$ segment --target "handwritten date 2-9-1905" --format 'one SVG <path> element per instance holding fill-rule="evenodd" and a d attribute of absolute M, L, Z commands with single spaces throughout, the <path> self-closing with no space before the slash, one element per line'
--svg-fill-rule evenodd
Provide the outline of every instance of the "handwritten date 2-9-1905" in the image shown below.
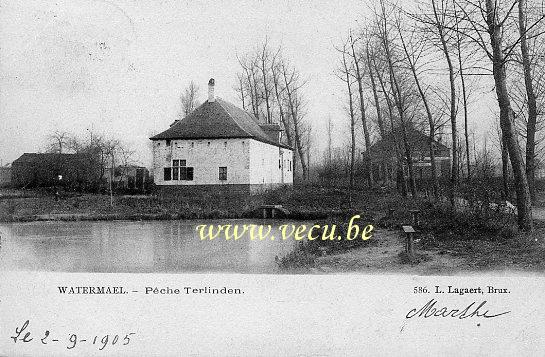
<path fill-rule="evenodd" d="M 59 336 L 55 336 L 48 330 L 43 331 L 39 336 L 32 333 L 29 327 L 31 321 L 27 320 L 22 325 L 15 328 L 15 333 L 10 337 L 14 343 L 30 343 L 34 341 L 43 345 L 60 344 L 65 344 L 67 349 L 73 349 L 84 344 L 95 345 L 99 350 L 103 350 L 109 346 L 121 345 L 126 346 L 131 342 L 131 339 L 135 333 L 131 332 L 124 334 L 119 334 L 93 335 L 86 338 L 73 333 L 67 335 L 67 337 L 63 338 Z"/>

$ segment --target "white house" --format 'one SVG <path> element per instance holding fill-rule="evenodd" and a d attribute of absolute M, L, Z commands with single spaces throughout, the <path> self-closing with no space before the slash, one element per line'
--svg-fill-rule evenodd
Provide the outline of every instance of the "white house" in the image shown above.
<path fill-rule="evenodd" d="M 162 189 L 186 191 L 190 189 L 224 190 L 250 193 L 283 185 L 293 185 L 293 150 L 281 142 L 281 129 L 279 125 L 261 123 L 251 114 L 221 99 L 214 96 L 214 82 L 212 78 L 209 82 L 209 99 L 187 116 L 171 125 L 168 129 L 150 138 L 153 143 L 153 172 L 156 185 Z"/>

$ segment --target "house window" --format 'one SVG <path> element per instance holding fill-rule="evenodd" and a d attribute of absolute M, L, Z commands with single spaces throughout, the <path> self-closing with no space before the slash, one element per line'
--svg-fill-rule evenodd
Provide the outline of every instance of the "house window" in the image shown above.
<path fill-rule="evenodd" d="M 227 180 L 227 167 L 219 167 L 219 180 L 223 180 L 221 181 Z"/>
<path fill-rule="evenodd" d="M 192 181 L 193 179 L 194 168 L 192 167 L 180 167 L 180 180 Z"/>
<path fill-rule="evenodd" d="M 179 178 L 180 164 L 180 160 L 173 160 L 172 167 L 172 179 L 174 180 L 178 180 Z"/>
<path fill-rule="evenodd" d="M 171 169 L 170 167 L 166 167 L 165 169 L 164 167 L 164 181 L 170 181 L 171 179 Z"/>
<path fill-rule="evenodd" d="M 190 146 L 191 146 L 192 149 L 194 147 L 194 143 L 192 141 Z"/>
<path fill-rule="evenodd" d="M 170 146 L 171 144 L 171 140 L 166 140 L 166 146 Z"/>
<path fill-rule="evenodd" d="M 186 167 L 186 160 L 180 160 L 172 160 L 172 167 L 164 168 L 164 181 L 173 180 L 183 180 L 192 181 L 193 179 L 194 167 Z"/>

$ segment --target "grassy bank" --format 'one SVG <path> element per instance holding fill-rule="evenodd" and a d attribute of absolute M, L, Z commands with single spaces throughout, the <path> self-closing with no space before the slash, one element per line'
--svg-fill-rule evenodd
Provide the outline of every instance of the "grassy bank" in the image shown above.
<path fill-rule="evenodd" d="M 109 195 L 93 194 L 65 194 L 58 198 L 54 195 L 45 191 L 11 191 L 0 195 L 0 221 L 6 222 L 42 220 L 105 220 L 188 219 L 248 218 L 259 217 L 261 213 L 258 208 L 262 205 L 281 205 L 289 211 L 287 218 L 302 220 L 321 219 L 332 216 L 339 217 L 348 216 L 356 212 L 379 212 L 385 201 L 384 197 L 379 197 L 372 192 L 358 192 L 353 194 L 351 199 L 348 190 L 310 186 L 297 186 L 292 188 L 285 188 L 251 196 L 245 195 L 214 195 L 208 194 L 191 197 L 161 197 L 152 195 L 140 196 L 114 196 L 112 206 Z M 350 205 L 350 200 L 355 204 Z"/>
<path fill-rule="evenodd" d="M 545 271 L 545 263 L 542 258 L 545 254 L 545 224 L 541 221 L 536 221 L 536 231 L 531 233 L 518 232 L 515 215 L 506 211 L 501 206 L 474 204 L 454 210 L 447 202 L 433 202 L 425 199 L 411 200 L 389 195 L 379 202 L 375 202 L 373 221 L 376 227 L 376 233 L 371 240 L 348 246 L 329 241 L 316 240 L 298 245 L 294 251 L 278 260 L 280 266 L 285 269 L 309 269 L 331 272 L 341 272 L 359 270 L 371 271 L 375 270 L 410 271 L 423 274 L 431 274 L 458 271 L 488 270 L 492 269 Z M 401 225 L 412 224 L 416 230 L 416 252 L 421 258 L 418 263 L 403 258 L 404 242 L 404 235 L 401 230 Z M 413 225 L 411 210 L 420 210 L 418 222 Z M 393 208 L 393 214 L 387 214 L 389 208 Z M 332 243 L 337 248 L 331 250 Z"/>

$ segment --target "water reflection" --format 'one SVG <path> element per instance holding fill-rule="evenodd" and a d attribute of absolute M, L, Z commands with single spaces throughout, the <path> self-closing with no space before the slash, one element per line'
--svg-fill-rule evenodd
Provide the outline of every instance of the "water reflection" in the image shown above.
<path fill-rule="evenodd" d="M 251 241 L 248 236 L 235 241 L 226 241 L 218 238 L 212 241 L 201 241 L 195 229 L 198 224 L 273 224 L 272 232 L 278 232 L 278 225 L 285 223 L 280 221 L 252 222 L 241 220 L 202 221 L 100 222 L 40 222 L 5 224 L 0 226 L 1 241 L 0 254 L 0 270 L 28 270 L 84 272 L 204 272 L 209 271 L 270 273 L 279 271 L 273 257 L 287 254 L 293 245 L 293 241 Z"/>

